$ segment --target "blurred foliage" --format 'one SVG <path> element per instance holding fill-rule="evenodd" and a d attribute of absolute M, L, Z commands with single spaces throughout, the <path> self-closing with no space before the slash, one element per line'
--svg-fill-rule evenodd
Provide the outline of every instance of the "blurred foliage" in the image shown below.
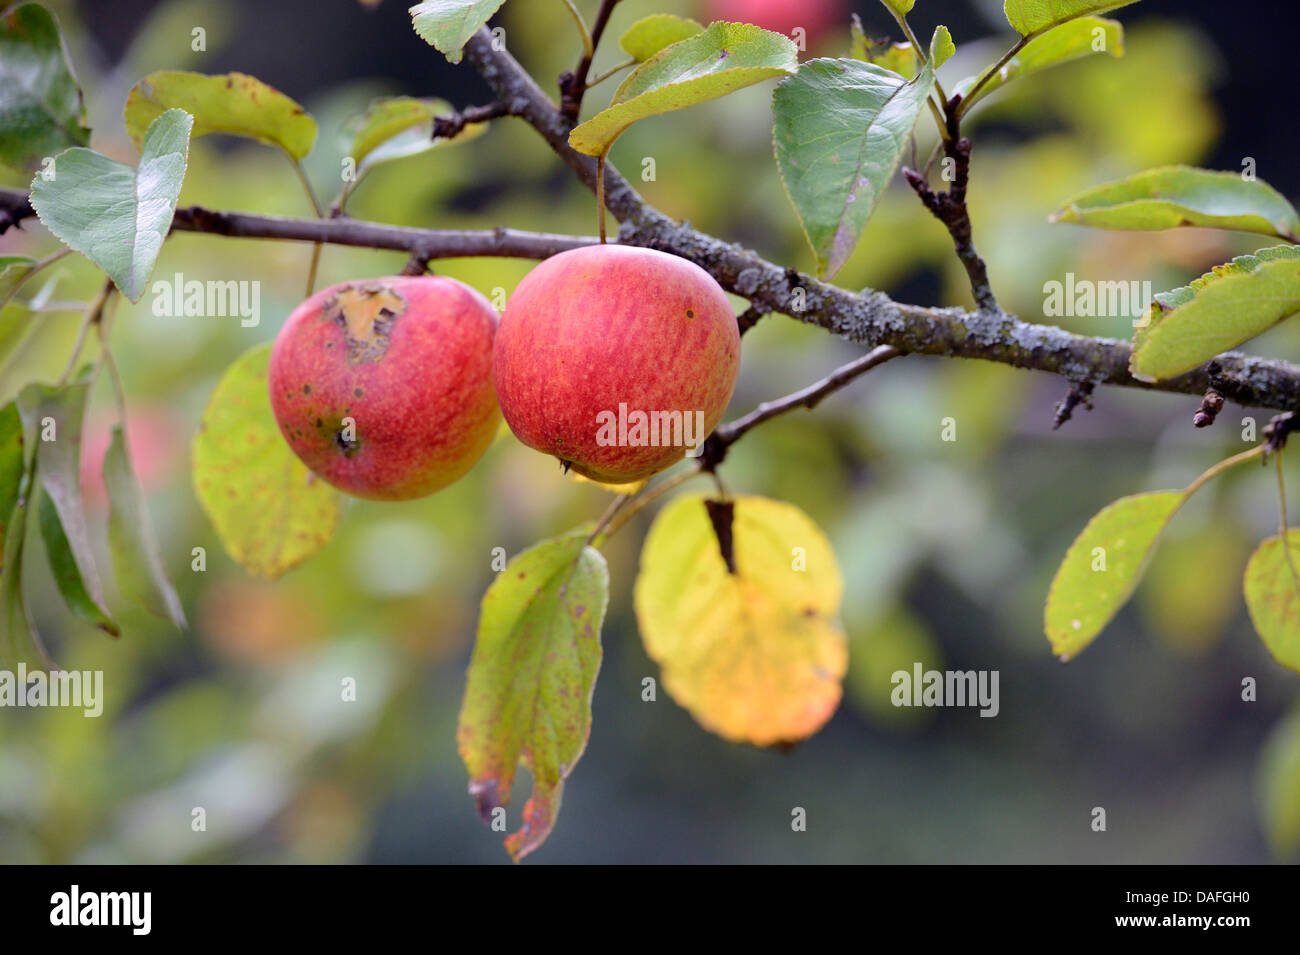
<path fill-rule="evenodd" d="M 1249 627 L 1238 586 L 1247 553 L 1277 526 L 1271 473 L 1236 473 L 1181 511 L 1132 606 L 1069 667 L 1051 658 L 1041 627 L 1046 584 L 1070 541 L 1099 506 L 1127 492 L 1182 486 L 1214 460 L 1244 447 L 1238 408 L 1207 432 L 1190 429 L 1194 401 L 1110 390 L 1056 434 L 1048 429 L 1063 383 L 990 364 L 909 359 L 889 364 L 816 409 L 765 424 L 733 449 L 722 474 L 729 490 L 791 501 L 828 531 L 845 580 L 843 615 L 851 649 L 845 699 L 824 731 L 788 754 L 750 749 L 707 735 L 671 700 L 641 701 L 642 678 L 659 675 L 638 639 L 630 592 L 648 512 L 606 545 L 612 590 L 590 748 L 566 790 L 566 810 L 543 861 L 1257 861 L 1268 856 L 1252 789 L 1260 745 L 1295 695 L 1294 677 L 1273 663 Z M 263 321 L 167 318 L 122 302 L 112 317 L 113 344 L 126 385 L 136 456 L 163 555 L 192 623 L 184 635 L 132 609 L 120 612 L 124 636 L 113 641 L 67 615 L 50 581 L 35 573 L 27 583 L 38 626 L 66 668 L 104 670 L 105 712 L 5 710 L 0 716 L 0 861 L 501 861 L 498 837 L 477 822 L 454 740 L 465 667 L 495 546 L 512 553 L 600 514 L 607 496 L 504 434 L 469 477 L 429 499 L 402 504 L 348 503 L 337 537 L 311 561 L 272 585 L 249 578 L 226 557 L 189 484 L 189 448 L 203 408 L 225 368 L 248 347 L 269 340 L 302 295 L 311 248 L 179 233 L 165 245 L 154 278 L 259 280 Z M 1220 112 L 1211 96 L 1219 58 L 1207 36 L 1129 8 L 1125 58 L 1089 58 L 1007 86 L 975 111 L 972 217 L 1003 305 L 1030 319 L 1042 315 L 1044 283 L 1065 278 L 1151 281 L 1162 292 L 1253 246 L 1250 239 L 1202 231 L 1120 236 L 1047 223 L 1066 196 L 1157 164 L 1202 162 L 1219 136 Z M 770 83 L 628 130 L 610 157 L 663 212 L 803 270 L 814 267 L 771 158 Z M 595 232 L 595 203 L 524 124 L 502 119 L 473 142 L 379 165 L 350 198 L 351 216 L 407 225 Z M 129 87 L 154 69 L 242 69 L 241 44 L 268 27 L 254 5 L 175 0 L 154 7 L 121 55 L 110 55 L 67 0 L 55 3 L 87 101 L 94 149 L 134 163 L 121 112 Z M 836 282 L 926 304 L 969 304 L 969 292 L 942 227 L 895 181 Z M 77 255 L 65 257 L 17 297 L 46 302 L 38 312 L 12 302 L 0 312 L 0 399 L 9 400 L 26 380 L 57 378 L 75 336 L 81 304 L 99 289 L 98 271 Z M 483 103 L 482 93 L 387 83 L 384 49 L 315 47 L 311 57 L 345 59 L 356 81 L 318 90 L 309 71 L 276 83 L 314 115 L 321 132 L 305 167 L 323 201 L 336 195 L 356 116 L 377 96 L 404 95 Z M 274 149 L 213 135 L 193 142 L 181 203 L 303 217 L 311 209 L 288 161 Z M 857 352 L 818 330 L 772 315 L 749 333 L 732 415 L 813 381 Z M 888 705 L 889 672 L 918 659 L 927 667 L 1001 670 L 1002 713 L 985 721 L 972 710 L 897 710 Z M 511 50 L 545 85 L 578 58 L 572 23 L 558 1 L 504 7 Z M 1008 45 L 973 16 L 948 18 L 959 51 L 940 73 L 949 82 L 976 71 Z M 403 254 L 326 247 L 316 286 L 400 270 Z M 485 259 L 434 263 L 436 270 L 490 293 L 513 288 L 532 263 Z M 708 17 L 690 0 L 624 0 L 610 34 L 655 11 Z M 0 255 L 47 255 L 57 243 L 36 222 L 0 237 Z M 1073 331 L 1128 338 L 1129 318 L 1060 320 Z M 1296 356 L 1300 332 L 1280 327 L 1252 350 Z M 111 398 L 101 380 L 88 419 L 107 445 Z M 869 37 L 892 31 L 885 10 L 860 4 Z M 848 22 L 808 53 L 845 54 Z M 1091 834 L 1087 813 L 1106 805 L 1115 832 Z M 1294 819 L 1275 804 L 1296 789 L 1274 783 L 1266 795 L 1275 819 Z M 613 41 L 596 58 L 596 75 L 623 58 Z M 790 807 L 808 808 L 808 832 L 790 832 Z M 356 680 L 357 702 L 338 706 L 341 677 Z M 1241 677 L 1258 679 L 1259 702 L 1240 701 Z M 190 50 L 193 25 L 206 25 L 207 54 Z M 104 522 L 104 502 L 88 489 L 90 520 Z M 1293 846 L 1294 824 L 1276 821 L 1275 840 Z M 612 94 L 612 82 L 591 92 L 588 115 Z M 941 419 L 957 419 L 957 441 L 940 441 Z M 206 571 L 191 571 L 192 548 L 206 548 Z M 206 809 L 206 832 L 191 830 L 192 809 Z M 924 158 L 934 140 L 923 124 L 918 149 Z"/>

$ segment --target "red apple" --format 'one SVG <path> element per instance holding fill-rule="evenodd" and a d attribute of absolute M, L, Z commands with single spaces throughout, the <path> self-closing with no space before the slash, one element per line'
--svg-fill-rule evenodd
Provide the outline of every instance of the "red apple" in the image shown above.
<path fill-rule="evenodd" d="M 335 487 L 358 497 L 379 500 L 402 500 L 426 496 L 464 476 L 492 442 L 499 420 L 491 377 L 491 357 L 497 313 L 481 294 L 461 283 L 444 277 L 399 276 L 340 284 L 321 291 L 295 308 L 278 335 L 271 354 L 268 379 L 272 408 L 286 441 L 308 468 Z"/>
<path fill-rule="evenodd" d="M 523 279 L 509 301 L 497 333 L 493 369 L 503 416 L 516 436 L 532 448 L 554 455 L 565 465 L 594 480 L 621 484 L 647 477 L 680 460 L 691 445 L 698 446 L 720 421 L 734 388 L 739 365 L 739 331 L 732 306 L 722 288 L 701 268 L 679 257 L 652 250 L 604 244 L 568 251 L 542 262 Z"/>
<path fill-rule="evenodd" d="M 791 37 L 796 28 L 803 28 L 807 46 L 811 47 L 829 31 L 842 26 L 847 37 L 849 15 L 843 0 L 708 0 L 704 3 L 706 22 L 719 21 L 745 22 Z"/>

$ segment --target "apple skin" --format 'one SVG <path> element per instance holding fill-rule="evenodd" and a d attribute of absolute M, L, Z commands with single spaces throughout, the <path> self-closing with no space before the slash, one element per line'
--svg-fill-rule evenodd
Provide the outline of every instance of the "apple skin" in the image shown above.
<path fill-rule="evenodd" d="M 492 442 L 500 420 L 491 377 L 492 351 L 497 312 L 481 294 L 454 279 L 429 276 L 400 276 L 338 284 L 314 295 L 295 308 L 276 338 L 270 357 L 268 387 L 273 412 L 287 443 L 308 468 L 336 488 L 360 498 L 394 501 L 423 497 L 449 485 L 469 471 Z M 345 418 L 353 418 L 355 441 L 349 441 Z"/>
<path fill-rule="evenodd" d="M 522 280 L 506 306 L 496 338 L 493 371 L 503 415 L 514 434 L 532 448 L 554 456 L 580 474 L 604 483 L 624 483 L 647 477 L 683 459 L 683 446 L 604 446 L 598 439 L 600 413 L 618 415 L 621 402 L 631 412 L 703 412 L 702 441 L 720 421 L 732 394 L 739 367 L 739 330 L 733 309 L 724 291 L 707 272 L 687 260 L 655 250 L 605 244 L 568 251 L 543 261 Z"/>
<path fill-rule="evenodd" d="M 811 47 L 836 26 L 843 27 L 847 39 L 849 16 L 843 0 L 706 0 L 704 6 L 706 22 L 723 21 L 751 23 L 764 29 L 790 36 L 795 28 L 802 27 L 806 32 L 807 45 Z"/>

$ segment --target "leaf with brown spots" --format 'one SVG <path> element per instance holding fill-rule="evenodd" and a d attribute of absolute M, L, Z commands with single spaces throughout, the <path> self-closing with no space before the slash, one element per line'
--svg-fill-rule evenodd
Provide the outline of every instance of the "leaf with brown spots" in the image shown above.
<path fill-rule="evenodd" d="M 602 554 L 586 544 L 586 533 L 574 533 L 539 543 L 511 560 L 485 594 L 457 732 L 458 748 L 471 777 L 469 789 L 485 822 L 492 822 L 495 811 L 508 804 L 516 768 L 522 763 L 532 775 L 532 793 L 524 808 L 522 825 L 505 839 L 505 847 L 516 861 L 539 847 L 551 831 L 559 811 L 564 781 L 584 751 L 591 727 L 591 697 L 601 658 L 600 632 L 608 600 L 608 570 Z"/>
<path fill-rule="evenodd" d="M 272 413 L 267 390 L 267 370 L 271 347 L 269 343 L 247 351 L 226 372 L 210 400 L 194 442 L 192 472 L 196 493 L 228 553 L 252 574 L 274 579 L 315 554 L 333 536 L 342 510 L 342 496 L 328 484 L 312 475 L 285 443 Z"/>
<path fill-rule="evenodd" d="M 280 147 L 295 161 L 303 159 L 311 150 L 317 135 L 316 122 L 296 101 L 254 77 L 238 72 L 221 75 L 208 75 L 184 71 L 170 70 L 151 73 L 133 87 L 128 95 L 124 112 L 127 132 L 139 146 L 150 123 L 169 108 L 183 109 L 194 117 L 193 137 L 220 132 L 249 138 Z"/>

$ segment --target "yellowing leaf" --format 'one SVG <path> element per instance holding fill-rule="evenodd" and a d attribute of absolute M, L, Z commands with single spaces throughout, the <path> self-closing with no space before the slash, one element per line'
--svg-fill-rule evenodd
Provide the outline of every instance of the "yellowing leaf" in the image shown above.
<path fill-rule="evenodd" d="M 603 489 L 620 494 L 627 495 L 637 494 L 646 484 L 648 479 L 643 479 L 636 481 L 624 483 L 605 483 L 588 478 L 570 469 L 567 476 L 578 484 L 590 484 Z"/>
<path fill-rule="evenodd" d="M 579 533 L 541 542 L 510 561 L 485 594 L 457 732 L 458 749 L 470 775 L 470 791 L 485 822 L 492 822 L 496 810 L 509 802 L 511 785 L 519 763 L 526 765 L 533 779 L 533 791 L 523 811 L 523 823 L 504 843 L 515 861 L 537 848 L 549 835 L 559 810 L 564 781 L 584 751 L 591 727 L 590 701 L 601 660 L 600 632 L 608 600 L 608 571 L 602 554 L 586 545 L 586 534 Z"/>
<path fill-rule="evenodd" d="M 1045 31 L 1079 17 L 1107 12 L 1137 2 L 1137 0 L 1004 0 L 1004 12 L 1012 28 L 1026 37 Z"/>
<path fill-rule="evenodd" d="M 1045 628 L 1054 653 L 1066 660 L 1073 658 L 1093 640 L 1126 603 L 1139 582 L 1162 530 L 1187 495 L 1181 491 L 1161 491 L 1130 496 L 1117 500 L 1094 516 L 1070 547 L 1052 582 L 1045 610 Z"/>
<path fill-rule="evenodd" d="M 1260 250 L 1253 255 L 1239 257 L 1196 280 L 1189 286 L 1157 295 L 1138 326 L 1130 366 L 1133 376 L 1146 381 L 1172 378 L 1260 334 L 1300 311 L 1300 247 L 1287 245 Z"/>
<path fill-rule="evenodd" d="M 426 100 L 407 97 L 392 97 L 375 100 L 355 123 L 350 155 L 358 169 L 358 176 L 378 164 L 414 155 L 448 143 L 460 143 L 472 140 L 487 130 L 487 123 L 470 123 L 456 136 L 449 138 L 433 138 L 433 119 L 453 112 L 449 103 L 435 99 Z"/>
<path fill-rule="evenodd" d="M 595 156 L 602 155 L 625 130 L 638 120 L 705 102 L 772 77 L 793 73 L 798 67 L 798 48 L 790 38 L 747 24 L 716 22 L 703 32 L 666 47 L 636 68 L 617 90 L 609 107 L 570 132 L 570 145 L 579 152 Z"/>
<path fill-rule="evenodd" d="M 198 497 L 229 555 L 251 573 L 266 578 L 276 578 L 316 553 L 333 535 L 341 513 L 341 495 L 304 466 L 285 443 L 272 414 L 267 387 L 267 370 L 271 347 L 269 343 L 249 350 L 228 368 L 205 410 L 193 448 L 193 482 Z"/>
<path fill-rule="evenodd" d="M 639 62 L 646 60 L 668 46 L 702 32 L 704 27 L 695 20 L 670 14 L 654 14 L 637 21 L 624 33 L 619 42 L 623 50 Z"/>
<path fill-rule="evenodd" d="M 180 108 L 194 117 L 193 136 L 222 133 L 249 138 L 280 147 L 293 159 L 300 160 L 310 152 L 317 134 L 316 122 L 296 101 L 252 76 L 236 72 L 220 75 L 208 75 L 184 71 L 159 71 L 150 74 L 134 86 L 128 94 L 124 114 L 128 134 L 139 146 L 151 122 L 168 109 Z"/>
<path fill-rule="evenodd" d="M 658 515 L 645 542 L 635 592 L 636 613 L 647 652 L 662 668 L 663 687 L 706 728 L 729 740 L 764 746 L 803 739 L 817 731 L 832 715 L 841 699 L 841 682 L 847 667 L 847 642 L 837 620 L 844 586 L 831 546 L 819 528 L 795 506 L 761 497 L 740 497 L 734 501 L 733 544 L 736 573 L 729 573 L 702 496 L 690 495 L 676 499 Z"/>
<path fill-rule="evenodd" d="M 1288 535 L 1289 548 L 1284 548 L 1280 537 L 1273 537 L 1263 541 L 1248 563 L 1244 579 L 1244 593 L 1252 621 L 1260 637 L 1278 662 L 1300 672 L 1300 576 L 1300 530 L 1291 530 Z"/>
<path fill-rule="evenodd" d="M 860 18 L 855 13 L 851 19 L 850 33 L 851 39 L 848 57 L 877 65 L 910 80 L 915 77 L 920 63 L 915 49 L 909 42 L 891 43 L 886 40 L 877 43 L 868 38 L 863 30 Z"/>

